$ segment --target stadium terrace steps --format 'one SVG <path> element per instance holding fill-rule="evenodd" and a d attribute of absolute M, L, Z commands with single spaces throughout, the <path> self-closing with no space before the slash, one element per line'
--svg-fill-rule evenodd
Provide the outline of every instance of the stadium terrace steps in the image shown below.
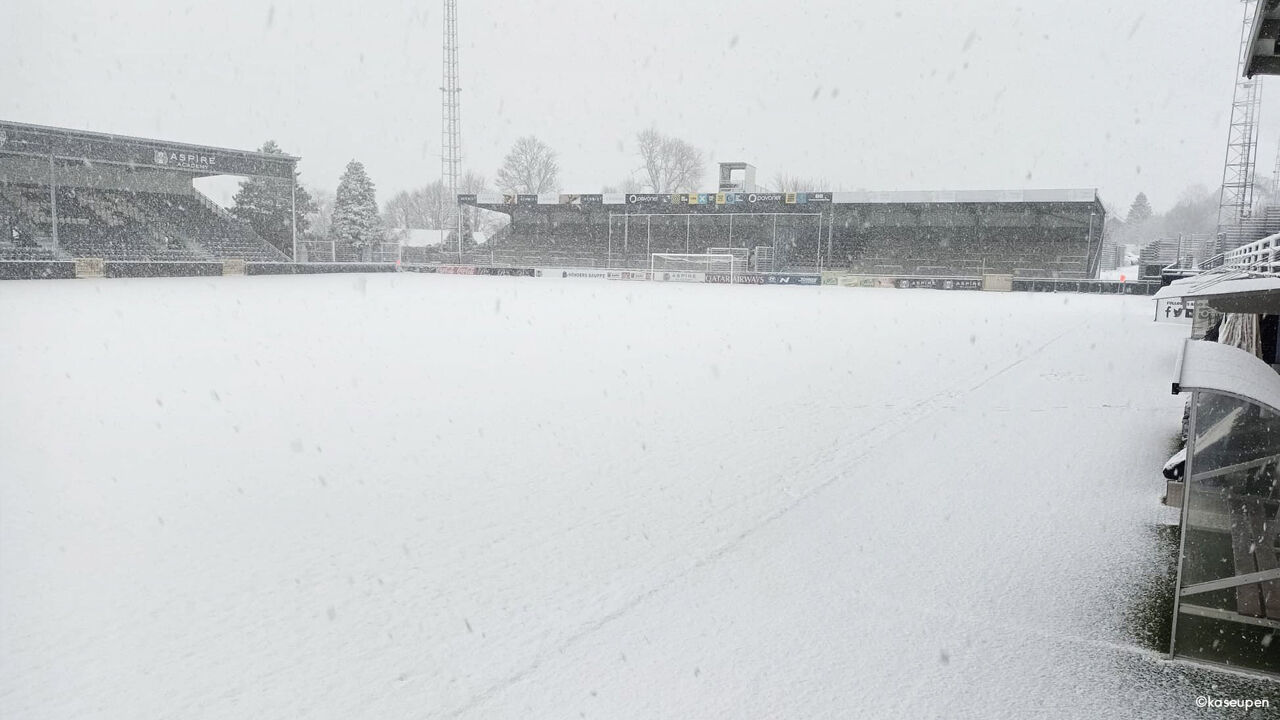
<path fill-rule="evenodd" d="M 211 202 L 194 192 L 189 194 L 166 194 L 64 187 L 55 191 L 58 205 L 58 244 L 62 254 L 72 257 L 96 257 L 109 260 L 148 261 L 189 261 L 232 259 L 255 261 L 288 261 L 288 257 L 256 234 L 247 224 L 210 208 Z M 35 242 L 52 245 L 51 204 L 47 188 L 4 184 L 0 189 L 0 228 L 8 233 L 0 243 L 0 259 L 53 259 L 58 255 L 48 248 L 39 248 Z"/>
<path fill-rule="evenodd" d="M 54 253 L 49 249 L 37 246 L 17 246 L 10 243 L 0 243 L 0 260 L 38 260 L 47 261 L 56 259 Z"/>

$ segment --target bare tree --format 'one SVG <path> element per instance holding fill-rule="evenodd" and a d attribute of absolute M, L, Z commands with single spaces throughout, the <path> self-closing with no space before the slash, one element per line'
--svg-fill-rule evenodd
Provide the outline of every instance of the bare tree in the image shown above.
<path fill-rule="evenodd" d="M 824 178 L 818 177 L 808 177 L 778 173 L 773 176 L 772 189 L 776 192 L 795 192 L 828 191 L 836 189 Z"/>
<path fill-rule="evenodd" d="M 609 193 L 634 193 L 643 192 L 645 188 L 642 183 L 632 176 L 628 175 L 622 179 L 619 183 L 605 186 L 602 192 Z"/>
<path fill-rule="evenodd" d="M 555 151 L 532 135 L 518 139 L 512 149 L 506 156 L 496 178 L 498 186 L 505 192 L 514 193 L 536 193 L 553 192 L 559 190 L 558 177 L 559 168 Z"/>
<path fill-rule="evenodd" d="M 500 227 L 510 221 L 508 216 L 501 213 L 483 210 L 477 208 L 473 206 L 467 206 L 463 208 L 467 224 L 472 231 L 491 235 Z M 484 176 L 473 171 L 466 171 L 460 181 L 459 192 L 465 194 L 480 194 L 492 191 Z"/>
<path fill-rule="evenodd" d="M 435 229 L 440 228 L 441 182 L 437 180 L 426 186 L 398 193 L 384 204 L 382 213 L 386 226 L 396 228 Z"/>
<path fill-rule="evenodd" d="M 469 170 L 464 172 L 460 180 L 459 187 L 459 192 L 463 194 L 476 194 L 490 192 L 486 177 L 472 170 Z"/>
<path fill-rule="evenodd" d="M 398 193 L 384 204 L 382 214 L 386 226 L 394 228 L 439 229 L 446 224 L 452 225 L 452 220 L 446 223 L 445 219 L 452 217 L 452 208 L 457 198 L 442 197 L 443 189 L 440 179 L 422 187 Z M 460 194 L 477 194 L 491 191 L 484 176 L 472 171 L 466 171 L 460 179 L 459 190 Z M 463 208 L 467 218 L 475 225 L 475 208 Z M 442 209 L 445 214 L 441 216 Z"/>
<path fill-rule="evenodd" d="M 697 190 L 704 173 L 704 157 L 703 152 L 686 141 L 659 133 L 656 129 L 650 128 L 637 134 L 637 151 L 648 179 L 648 185 L 652 192 L 659 193 L 689 192 Z"/>
<path fill-rule="evenodd" d="M 314 210 L 309 216 L 309 229 L 306 236 L 317 238 L 328 238 L 332 221 L 335 199 L 334 192 L 320 187 L 309 186 L 308 191 L 313 201 Z"/>

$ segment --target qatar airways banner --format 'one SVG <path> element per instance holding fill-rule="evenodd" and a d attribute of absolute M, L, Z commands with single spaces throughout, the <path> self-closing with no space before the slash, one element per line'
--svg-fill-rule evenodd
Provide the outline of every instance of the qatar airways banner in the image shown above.
<path fill-rule="evenodd" d="M 818 274 L 790 273 L 768 273 L 746 272 L 731 274 L 727 272 L 711 272 L 706 274 L 705 282 L 722 284 L 779 285 L 808 286 L 821 286 L 822 276 Z"/>

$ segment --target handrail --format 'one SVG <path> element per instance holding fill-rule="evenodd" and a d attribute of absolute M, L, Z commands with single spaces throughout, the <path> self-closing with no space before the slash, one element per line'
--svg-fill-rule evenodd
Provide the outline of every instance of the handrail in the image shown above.
<path fill-rule="evenodd" d="M 1280 274 L 1280 232 L 1224 252 L 1222 266 L 1225 267 L 1269 274 Z"/>

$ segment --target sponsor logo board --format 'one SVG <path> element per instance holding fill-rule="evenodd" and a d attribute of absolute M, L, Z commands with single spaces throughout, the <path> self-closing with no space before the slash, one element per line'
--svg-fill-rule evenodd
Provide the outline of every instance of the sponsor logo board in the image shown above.
<path fill-rule="evenodd" d="M 1196 316 L 1196 303 L 1194 299 L 1178 298 L 1158 299 L 1155 320 L 1159 322 L 1170 322 L 1188 324 L 1192 323 Z"/>
<path fill-rule="evenodd" d="M 153 158 L 154 164 L 159 165 L 177 167 L 187 169 L 213 169 L 217 164 L 217 155 L 195 153 L 155 150 Z"/>
<path fill-rule="evenodd" d="M 910 289 L 972 290 L 982 290 L 982 280 L 978 278 L 899 278 L 894 281 L 897 288 Z"/>
<path fill-rule="evenodd" d="M 626 196 L 627 200 L 627 204 L 665 204 L 670 202 L 672 196 L 664 194 L 631 193 Z"/>
<path fill-rule="evenodd" d="M 626 270 L 609 270 L 607 276 L 611 280 L 636 281 L 642 281 L 650 279 L 648 271 Z"/>
<path fill-rule="evenodd" d="M 607 279 L 607 275 L 608 271 L 603 269 L 575 268 L 540 268 L 535 271 L 534 276 L 552 279 Z"/>
<path fill-rule="evenodd" d="M 656 281 L 669 282 L 706 282 L 706 273 L 699 272 L 677 271 L 654 271 L 652 279 Z"/>
<path fill-rule="evenodd" d="M 474 274 L 478 275 L 493 276 L 516 277 L 534 277 L 534 270 L 530 268 L 498 267 L 477 267 Z"/>

